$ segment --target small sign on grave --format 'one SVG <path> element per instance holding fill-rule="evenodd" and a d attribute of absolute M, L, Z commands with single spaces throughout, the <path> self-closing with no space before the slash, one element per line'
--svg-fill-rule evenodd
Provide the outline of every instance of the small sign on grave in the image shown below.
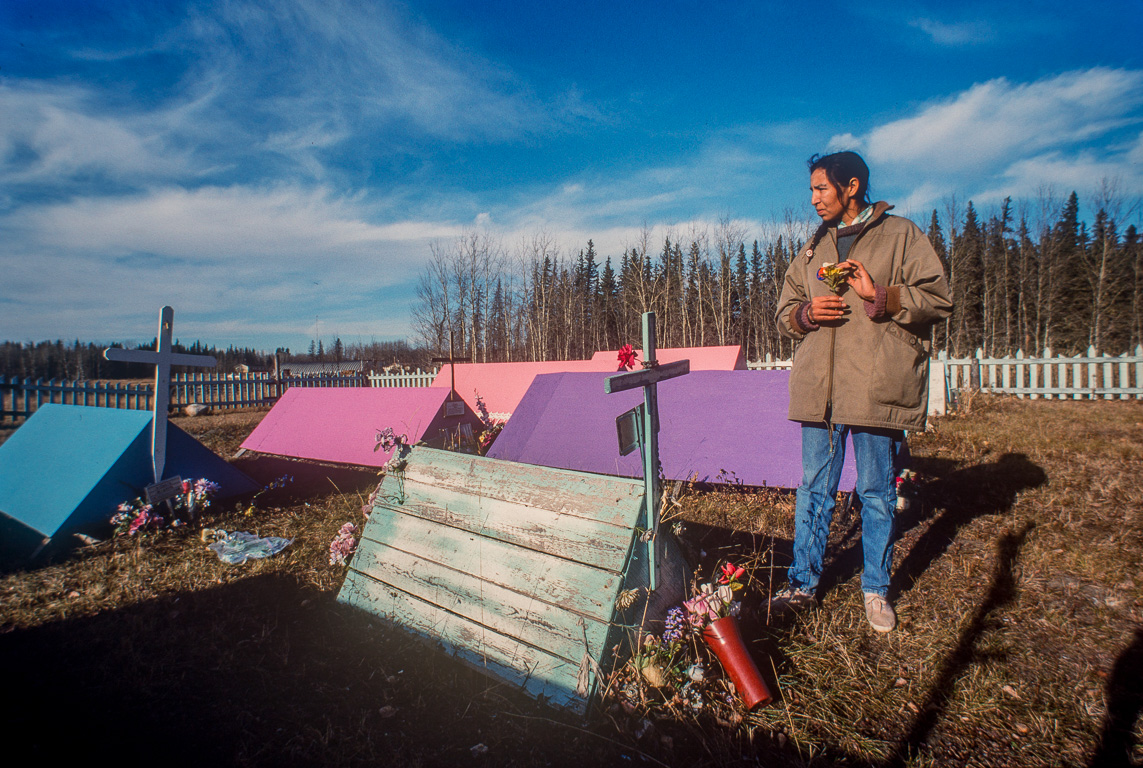
<path fill-rule="evenodd" d="M 616 423 L 620 455 L 624 456 L 629 454 L 641 445 L 642 440 L 641 429 L 644 406 L 640 404 L 617 417 Z"/>
<path fill-rule="evenodd" d="M 172 477 L 150 485 L 144 489 L 146 499 L 148 504 L 155 506 L 174 497 L 182 492 L 183 482 L 182 478 L 178 476 Z"/>
<path fill-rule="evenodd" d="M 445 402 L 445 417 L 454 417 L 463 416 L 465 412 L 465 402 L 462 400 L 451 400 Z"/>

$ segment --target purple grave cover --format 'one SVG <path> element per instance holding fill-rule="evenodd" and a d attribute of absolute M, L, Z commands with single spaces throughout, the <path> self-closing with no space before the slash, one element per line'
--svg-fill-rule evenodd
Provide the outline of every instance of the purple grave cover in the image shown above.
<path fill-rule="evenodd" d="M 801 479 L 800 425 L 787 419 L 789 375 L 787 371 L 697 371 L 658 384 L 660 456 L 665 478 L 791 488 L 799 486 Z M 614 418 L 643 401 L 642 388 L 606 395 L 603 382 L 614 373 L 561 373 L 538 375 L 489 452 L 490 457 L 545 466 L 632 477 L 643 476 L 638 451 L 620 457 Z M 856 478 L 851 449 L 843 470 L 840 489 L 852 489 Z"/>

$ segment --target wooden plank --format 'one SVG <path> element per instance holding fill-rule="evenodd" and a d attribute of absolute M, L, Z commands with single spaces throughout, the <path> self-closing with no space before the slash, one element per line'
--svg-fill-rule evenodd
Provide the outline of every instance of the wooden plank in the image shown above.
<path fill-rule="evenodd" d="M 416 447 L 411 454 L 405 476 L 409 479 L 439 488 L 457 490 L 475 495 L 532 506 L 630 528 L 637 524 L 643 491 L 642 481 L 523 464 L 421 447 Z"/>
<path fill-rule="evenodd" d="M 520 641 L 501 635 L 495 631 L 393 588 L 383 585 L 356 571 L 351 570 L 337 600 L 389 620 L 430 641 L 436 641 L 457 658 L 485 673 L 493 675 L 521 687 L 532 696 L 545 699 L 551 704 L 583 715 L 588 700 L 598 682 L 590 661 L 573 664 Z M 586 669 L 584 683 L 579 683 L 581 667 Z"/>
<path fill-rule="evenodd" d="M 387 543 L 422 559 L 458 570 L 503 587 L 527 593 L 554 605 L 570 608 L 603 621 L 610 621 L 612 605 L 622 580 L 619 574 L 533 550 L 525 549 L 474 533 L 436 524 L 418 517 L 395 511 L 382 506 L 375 506 L 362 538 L 381 543 Z"/>
<path fill-rule="evenodd" d="M 604 389 L 606 393 L 615 393 L 653 384 L 689 373 L 689 360 L 681 360 L 670 363 L 662 364 L 652 368 L 617 374 L 605 380 Z"/>
<path fill-rule="evenodd" d="M 406 478 L 403 483 L 404 501 L 398 506 L 388 503 L 392 508 L 442 524 L 476 533 L 530 549 L 589 564 L 596 567 L 618 572 L 622 570 L 630 548 L 631 528 L 536 507 L 465 493 L 457 489 L 435 487 Z M 386 478 L 386 485 L 396 485 L 397 481 Z"/>
<path fill-rule="evenodd" d="M 608 631 L 607 622 L 577 613 L 572 608 L 556 606 L 523 592 L 502 587 L 449 567 L 430 563 L 385 543 L 363 540 L 350 567 L 381 584 L 393 587 L 433 605 L 487 627 L 505 636 L 516 638 L 576 664 L 580 662 L 585 649 L 596 659 L 601 658 Z"/>

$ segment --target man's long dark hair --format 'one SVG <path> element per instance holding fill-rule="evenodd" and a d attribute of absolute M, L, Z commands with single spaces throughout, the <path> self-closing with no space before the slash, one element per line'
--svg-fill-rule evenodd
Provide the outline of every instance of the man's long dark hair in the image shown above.
<path fill-rule="evenodd" d="M 856 198 L 863 207 L 871 203 L 868 192 L 869 184 L 869 169 L 866 163 L 857 153 L 850 151 L 844 151 L 825 155 L 815 154 L 808 162 L 810 174 L 819 169 L 824 170 L 830 183 L 840 195 L 842 188 L 848 185 L 850 180 L 855 178 L 860 182 Z"/>

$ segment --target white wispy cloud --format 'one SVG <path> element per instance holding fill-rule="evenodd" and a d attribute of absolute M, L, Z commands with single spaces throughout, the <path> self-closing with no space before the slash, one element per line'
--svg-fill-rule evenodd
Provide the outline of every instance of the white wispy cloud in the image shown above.
<path fill-rule="evenodd" d="M 841 135 L 833 137 L 832 146 L 846 145 L 864 152 L 867 159 L 892 184 L 910 191 L 910 197 L 919 203 L 918 190 L 939 188 L 971 195 L 1026 195 L 1043 183 L 1057 183 L 1090 189 L 1112 168 L 1134 180 L 1128 185 L 1138 189 L 1143 183 L 1143 173 L 1129 166 L 1128 149 L 1111 138 L 1143 123 L 1143 71 L 1096 68 L 1064 73 L 1029 83 L 1013 83 L 1003 77 L 977 84 L 952 97 L 926 105 L 915 114 L 875 127 L 863 136 Z"/>
<path fill-rule="evenodd" d="M 221 107 L 254 110 L 272 127 L 272 136 L 316 134 L 327 138 L 345 135 L 342 126 L 353 126 L 356 133 L 405 127 L 412 134 L 456 141 L 497 140 L 552 126 L 550 111 L 515 74 L 472 51 L 464 50 L 386 4 L 362 2 L 314 2 L 295 0 L 269 5 L 252 2 L 232 2 L 193 17 L 181 32 L 186 46 L 211 50 L 211 56 L 198 62 L 205 78 L 224 71 L 226 88 L 220 95 Z"/>
<path fill-rule="evenodd" d="M 5 331 L 16 338 L 34 332 L 21 326 L 25 318 L 36 326 L 36 335 L 71 335 L 65 328 L 85 327 L 82 318 L 100 317 L 100 327 L 121 328 L 123 334 L 146 332 L 156 308 L 168 303 L 202 323 L 224 323 L 246 317 L 253 323 L 274 321 L 296 332 L 299 319 L 321 315 L 359 333 L 407 321 L 407 306 L 375 300 L 381 294 L 414 279 L 433 239 L 457 236 L 463 229 L 460 225 L 411 220 L 374 224 L 384 213 L 326 191 L 284 186 L 272 189 L 204 188 L 192 191 L 173 187 L 126 197 L 86 198 L 23 208 L 0 221 L 0 235 L 8 244 L 0 259 L 5 278 L 3 297 L 13 319 Z"/>
<path fill-rule="evenodd" d="M 1013 84 L 1003 77 L 978 84 L 951 99 L 928 106 L 917 115 L 889 123 L 870 131 L 864 142 L 871 160 L 898 162 L 927 162 L 937 171 L 960 171 L 967 167 L 978 169 L 1014 157 L 1090 139 L 1140 119 L 1139 109 L 1143 102 L 1143 71 L 1096 68 L 1066 73 L 1027 84 Z"/>
<path fill-rule="evenodd" d="M 41 183 L 61 184 L 80 176 L 98 176 L 110 181 L 144 181 L 187 174 L 191 171 L 186 154 L 169 143 L 169 121 L 156 114 L 114 116 L 98 106 L 93 92 L 76 86 L 18 82 L 0 83 L 0 113 L 5 117 L 0 123 L 0 178 L 10 184 Z"/>
<path fill-rule="evenodd" d="M 992 42 L 995 38 L 995 33 L 991 25 L 986 21 L 980 19 L 956 22 L 945 22 L 930 18 L 917 18 L 910 21 L 908 25 L 924 32 L 935 44 L 946 46 L 958 46 L 987 43 Z"/>

